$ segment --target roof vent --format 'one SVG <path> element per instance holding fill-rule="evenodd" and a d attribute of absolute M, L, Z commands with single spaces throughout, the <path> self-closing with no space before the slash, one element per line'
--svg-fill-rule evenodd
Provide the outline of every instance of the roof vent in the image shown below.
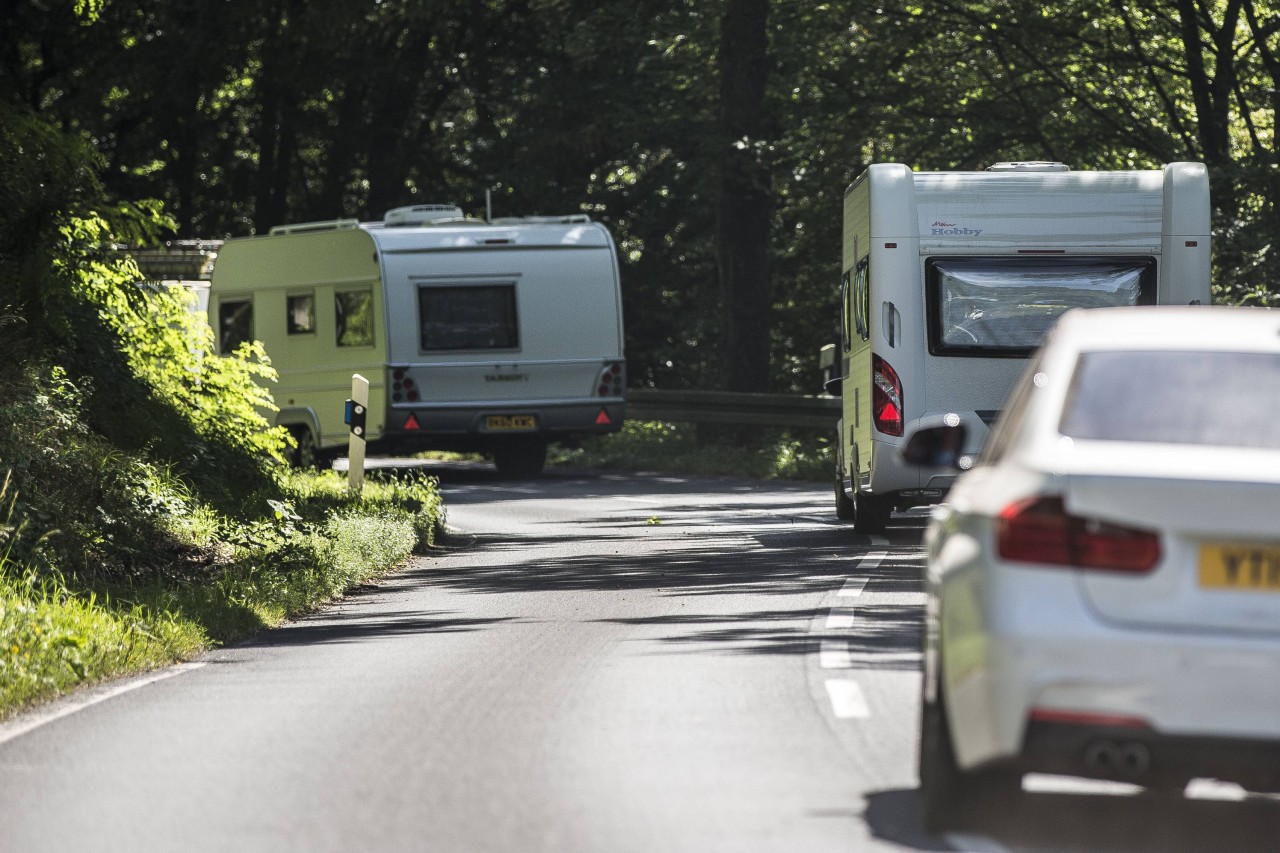
<path fill-rule="evenodd" d="M 1070 171 L 1069 167 L 1063 163 L 1055 161 L 1006 161 L 996 163 L 988 167 L 986 171 L 1001 172 L 1045 171 L 1056 172 L 1063 172 Z"/>
<path fill-rule="evenodd" d="M 425 204 L 395 208 L 385 213 L 383 222 L 387 226 L 412 226 L 421 225 L 442 220 L 464 219 L 464 214 L 458 206 L 449 204 Z"/>

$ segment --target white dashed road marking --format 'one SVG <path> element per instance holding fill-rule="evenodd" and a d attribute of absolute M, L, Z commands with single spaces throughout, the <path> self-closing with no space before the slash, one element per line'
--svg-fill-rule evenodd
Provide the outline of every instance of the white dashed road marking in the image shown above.
<path fill-rule="evenodd" d="M 850 607 L 841 608 L 836 607 L 829 610 L 825 626 L 828 629 L 849 629 L 854 627 L 856 611 Z"/>
<path fill-rule="evenodd" d="M 839 719 L 866 718 L 870 716 L 870 711 L 863 693 L 857 682 L 849 679 L 828 679 L 825 684 L 832 706 L 834 715 Z"/>
<path fill-rule="evenodd" d="M 865 554 L 858 564 L 858 569 L 871 570 L 877 567 L 881 561 L 885 559 L 888 555 L 887 551 L 876 551 Z M 866 579 L 862 577 L 862 582 L 865 586 Z"/>
<path fill-rule="evenodd" d="M 861 595 L 867 583 L 867 579 L 863 578 L 852 578 L 845 581 L 843 585 L 836 595 L 842 597 L 855 597 Z"/>
<path fill-rule="evenodd" d="M 857 681 L 851 678 L 825 679 L 825 688 L 835 717 L 839 719 L 864 719 L 872 716 L 865 694 Z M 856 661 L 848 641 L 827 639 L 819 642 L 819 667 L 824 670 L 853 669 L 855 662 L 867 662 L 873 655 L 859 654 Z M 862 595 L 869 581 L 867 574 L 875 569 L 887 555 L 887 551 L 875 551 L 865 554 L 857 564 L 858 576 L 846 578 L 833 595 L 837 598 L 857 598 Z M 825 630 L 848 631 L 854 629 L 857 622 L 857 611 L 853 606 L 835 606 L 829 609 L 823 626 Z M 880 545 L 888 544 L 886 540 L 875 544 Z M 810 630 L 818 630 L 816 622 Z"/>
<path fill-rule="evenodd" d="M 825 669 L 846 669 L 851 668 L 853 664 L 848 643 L 843 641 L 833 641 L 825 640 L 820 643 L 819 661 L 821 667 Z"/>

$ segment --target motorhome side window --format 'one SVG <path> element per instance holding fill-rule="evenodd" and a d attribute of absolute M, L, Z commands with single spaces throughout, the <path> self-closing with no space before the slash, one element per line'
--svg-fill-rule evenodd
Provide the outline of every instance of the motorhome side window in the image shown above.
<path fill-rule="evenodd" d="M 253 307 L 251 299 L 247 298 L 221 299 L 218 306 L 218 328 L 219 354 L 230 355 L 242 344 L 253 340 Z"/>
<path fill-rule="evenodd" d="M 506 349 L 519 348 L 515 287 L 514 283 L 503 284 L 454 286 L 420 285 L 418 289 L 420 344 L 422 351 Z"/>
<path fill-rule="evenodd" d="M 288 335 L 306 334 L 315 333 L 315 299 L 313 293 L 295 294 L 287 296 L 286 318 L 287 326 Z"/>
<path fill-rule="evenodd" d="M 1152 258 L 1064 257 L 1046 258 L 968 257 L 930 259 L 926 266 L 929 350 L 932 355 L 960 356 L 1026 357 L 1038 346 L 1045 332 L 1062 313 L 1073 308 L 1088 308 L 1155 303 L 1155 262 Z"/>
<path fill-rule="evenodd" d="M 870 309 L 869 257 L 864 257 L 858 264 L 854 278 L 854 291 L 855 321 L 856 331 L 863 342 L 870 339 L 869 319 Z"/>
<path fill-rule="evenodd" d="M 339 347 L 370 346 L 374 344 L 374 335 L 373 298 L 371 289 L 335 292 L 336 342 Z"/>
<path fill-rule="evenodd" d="M 847 352 L 851 351 L 853 333 L 851 279 L 850 271 L 846 271 L 842 277 L 841 288 L 841 312 L 840 333 L 843 351 Z"/>

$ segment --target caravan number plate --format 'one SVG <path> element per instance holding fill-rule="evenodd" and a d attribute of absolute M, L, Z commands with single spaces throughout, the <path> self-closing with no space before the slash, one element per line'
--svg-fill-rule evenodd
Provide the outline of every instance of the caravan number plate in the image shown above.
<path fill-rule="evenodd" d="M 537 420 L 535 415 L 491 415 L 486 417 L 486 428 L 490 431 L 531 431 L 537 429 Z"/>

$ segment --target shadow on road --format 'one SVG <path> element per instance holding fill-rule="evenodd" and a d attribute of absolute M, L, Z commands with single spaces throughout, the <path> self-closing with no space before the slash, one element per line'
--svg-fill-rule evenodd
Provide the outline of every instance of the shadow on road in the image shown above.
<path fill-rule="evenodd" d="M 1012 800 L 980 802 L 955 831 L 969 839 L 978 835 L 1008 850 L 1060 853 L 1079 851 L 1091 853 L 1203 853 L 1207 851 L 1274 853 L 1280 846 L 1280 801 L 1256 797 L 1240 802 L 1194 800 L 1171 794 L 1127 796 L 1025 792 Z M 897 788 L 868 795 L 865 821 L 877 837 L 917 850 L 952 850 L 956 847 L 922 830 L 918 790 Z"/>
<path fill-rule="evenodd" d="M 537 480 L 510 481 L 485 464 L 429 462 L 374 469 L 370 477 L 439 476 L 449 506 L 497 505 L 512 501 L 547 502 L 547 508 L 522 506 L 519 526 L 502 533 L 479 531 L 447 536 L 430 558 L 378 582 L 378 592 L 392 594 L 424 586 L 474 594 L 523 596 L 539 593 L 645 593 L 679 599 L 683 606 L 659 615 L 609 615 L 606 603 L 594 622 L 671 628 L 666 635 L 649 636 L 674 652 L 694 651 L 748 655 L 815 655 L 826 641 L 841 641 L 861 668 L 915 670 L 923 620 L 919 606 L 879 605 L 863 613 L 856 637 L 843 630 L 812 630 L 825 611 L 760 607 L 761 600 L 799 594 L 826 596 L 853 572 L 867 579 L 869 588 L 881 593 L 920 592 L 919 544 L 925 522 L 920 516 L 898 515 L 880 545 L 835 520 L 833 511 L 810 483 L 762 483 L 740 479 L 551 468 Z M 336 622 L 300 623 L 273 636 L 272 643 L 333 642 L 367 635 L 479 629 L 494 624 L 480 620 L 381 615 L 376 622 L 347 611 Z M 754 610 L 726 608 L 722 596 L 737 596 Z M 877 551 L 875 566 L 859 567 L 862 556 Z M 599 508 L 598 515 L 583 513 L 582 506 Z"/>
<path fill-rule="evenodd" d="M 833 592 L 851 573 L 867 578 L 868 588 L 880 593 L 915 593 L 921 590 L 919 543 L 924 523 L 922 517 L 896 516 L 885 545 L 876 545 L 846 525 L 827 523 L 828 509 L 816 504 L 812 484 L 769 484 L 768 501 L 760 502 L 760 484 L 737 480 L 714 481 L 709 501 L 709 479 L 637 475 L 584 477 L 579 473 L 548 493 L 532 488 L 517 497 L 522 500 L 559 500 L 636 494 L 662 502 L 658 506 L 613 503 L 596 518 L 534 523 L 516 533 L 480 533 L 445 539 L 441 554 L 466 555 L 466 559 L 438 559 L 416 565 L 389 582 L 395 584 L 441 586 L 472 594 L 519 594 L 558 592 L 648 593 L 681 599 L 688 607 L 659 615 L 598 619 L 615 624 L 670 626 L 673 632 L 657 639 L 676 651 L 709 651 L 754 655 L 817 655 L 824 641 L 843 641 L 854 659 L 866 658 L 866 668 L 916 670 L 922 622 L 920 606 L 881 604 L 862 613 L 858 635 L 810 629 L 812 621 L 826 612 L 812 609 L 762 609 L 725 612 L 721 596 L 773 597 Z M 463 472 L 462 479 L 472 484 L 485 482 L 486 472 Z M 874 566 L 860 567 L 860 559 L 872 550 L 880 553 Z"/>
<path fill-rule="evenodd" d="M 369 640 L 387 637 L 456 632 L 475 630 L 514 620 L 503 618 L 478 619 L 414 611 L 380 611 L 374 616 L 366 616 L 348 609 L 338 609 L 306 617 L 282 627 L 261 634 L 237 645 L 241 648 L 295 646 L 305 646 Z"/>

